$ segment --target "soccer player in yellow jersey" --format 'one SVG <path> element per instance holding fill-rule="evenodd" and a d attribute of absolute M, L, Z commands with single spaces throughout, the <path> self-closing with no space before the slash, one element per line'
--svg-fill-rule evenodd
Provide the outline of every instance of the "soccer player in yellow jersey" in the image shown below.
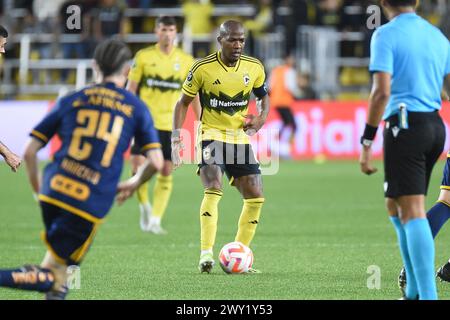
<path fill-rule="evenodd" d="M 161 221 L 166 209 L 171 195 L 172 187 L 171 136 L 173 112 L 174 106 L 180 94 L 183 82 L 194 61 L 192 56 L 175 47 L 174 43 L 177 33 L 176 22 L 173 17 L 162 16 L 157 19 L 156 24 L 157 44 L 139 51 L 136 55 L 134 64 L 129 74 L 127 89 L 136 94 L 146 103 L 153 117 L 155 127 L 158 131 L 164 155 L 164 167 L 161 173 L 157 177 L 153 192 L 153 202 L 151 207 L 148 195 L 148 184 L 142 185 L 137 192 L 141 214 L 140 225 L 142 230 L 158 234 L 167 234 L 161 226 Z M 131 160 L 133 175 L 139 166 L 144 162 L 145 158 L 140 152 L 140 146 L 132 145 Z M 199 114 L 200 106 L 197 98 L 194 102 L 194 111 Z"/>
<path fill-rule="evenodd" d="M 213 252 L 218 220 L 218 204 L 222 196 L 222 179 L 224 171 L 242 196 L 244 204 L 239 221 L 237 234 L 235 240 L 249 246 L 255 234 L 264 200 L 260 169 L 252 150 L 248 136 L 257 132 L 265 123 L 269 110 L 269 100 L 265 83 L 265 74 L 263 65 L 257 59 L 242 55 L 245 41 L 243 25 L 238 22 L 229 20 L 221 24 L 218 39 L 221 50 L 200 60 L 193 65 L 183 85 L 183 92 L 174 110 L 174 129 L 172 135 L 172 157 L 175 168 L 181 164 L 179 152 L 182 148 L 180 132 L 189 105 L 198 92 L 202 109 L 201 124 L 202 122 L 201 139 L 202 158 L 199 167 L 199 174 L 204 187 L 204 196 L 200 210 L 201 234 L 201 252 L 199 264 L 199 271 L 210 273 L 214 265 Z M 259 100 L 260 109 L 258 115 L 248 115 L 248 106 L 252 91 Z M 260 272 L 252 268 L 249 272 Z"/>

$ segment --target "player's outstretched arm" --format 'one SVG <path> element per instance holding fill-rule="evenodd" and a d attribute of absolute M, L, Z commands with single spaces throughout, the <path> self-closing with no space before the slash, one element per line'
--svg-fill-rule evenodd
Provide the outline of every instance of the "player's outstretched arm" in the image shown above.
<path fill-rule="evenodd" d="M 34 195 L 38 195 L 40 188 L 40 184 L 38 164 L 37 155 L 38 151 L 43 147 L 43 143 L 36 139 L 31 138 L 28 143 L 25 150 L 24 157 L 28 178 L 33 191 Z"/>
<path fill-rule="evenodd" d="M 371 143 L 375 136 L 376 131 L 381 120 L 387 103 L 389 101 L 391 89 L 391 74 L 384 72 L 376 72 L 373 77 L 373 85 L 370 97 L 369 98 L 369 106 L 367 122 L 363 139 L 371 142 L 367 145 L 363 144 L 359 162 L 360 162 L 360 168 L 363 173 L 370 175 L 377 172 L 377 168 L 372 165 L 372 156 Z M 373 137 L 365 137 L 367 131 L 373 131 Z"/>
<path fill-rule="evenodd" d="M 201 106 L 199 96 L 198 94 L 193 100 L 191 104 L 193 111 L 195 115 L 195 119 L 196 121 L 200 121 L 201 113 Z"/>
<path fill-rule="evenodd" d="M 138 83 L 136 81 L 129 79 L 128 80 L 126 89 L 132 93 L 135 94 L 137 93 L 138 85 Z"/>
<path fill-rule="evenodd" d="M 174 110 L 173 123 L 173 128 L 171 140 L 172 154 L 172 158 L 173 168 L 175 169 L 181 166 L 182 162 L 180 153 L 184 148 L 181 138 L 181 129 L 185 120 L 188 108 L 191 103 L 194 99 L 194 98 L 184 94 L 183 93 L 181 97 L 177 102 Z"/>
<path fill-rule="evenodd" d="M 164 161 L 162 152 L 160 148 L 154 149 L 148 151 L 146 155 L 147 157 L 146 161 L 139 167 L 136 174 L 132 177 L 127 180 L 120 182 L 117 188 L 117 194 L 116 199 L 119 205 L 132 196 L 135 191 L 144 183 L 150 179 L 154 174 L 155 170 L 159 172 L 163 169 Z"/>
<path fill-rule="evenodd" d="M 12 171 L 17 172 L 19 165 L 20 167 L 21 162 L 21 158 L 8 149 L 0 140 L 0 153 L 4 158 L 6 162 L 11 168 Z"/>

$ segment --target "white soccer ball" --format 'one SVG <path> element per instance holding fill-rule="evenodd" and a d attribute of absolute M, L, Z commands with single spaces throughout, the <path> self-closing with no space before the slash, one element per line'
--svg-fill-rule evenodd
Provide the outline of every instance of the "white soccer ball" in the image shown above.
<path fill-rule="evenodd" d="M 252 267 L 253 261 L 253 254 L 250 248 L 239 242 L 232 242 L 223 246 L 219 254 L 219 259 L 220 265 L 225 272 L 229 274 L 242 273 L 246 273 Z"/>

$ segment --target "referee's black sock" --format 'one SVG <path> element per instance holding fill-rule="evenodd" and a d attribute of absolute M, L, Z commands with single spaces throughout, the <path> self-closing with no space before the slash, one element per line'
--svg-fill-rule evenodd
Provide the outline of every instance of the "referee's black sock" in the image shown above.
<path fill-rule="evenodd" d="M 438 201 L 427 213 L 427 217 L 432 233 L 434 239 L 442 227 L 450 217 L 450 204 L 449 204 L 444 201 Z"/>

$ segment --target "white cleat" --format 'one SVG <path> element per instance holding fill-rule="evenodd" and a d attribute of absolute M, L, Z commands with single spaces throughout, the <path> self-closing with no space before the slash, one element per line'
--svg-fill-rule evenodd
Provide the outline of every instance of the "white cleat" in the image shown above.
<path fill-rule="evenodd" d="M 162 228 L 160 224 L 152 224 L 150 225 L 149 225 L 146 231 L 152 233 L 156 235 L 165 235 L 169 233 L 166 230 Z"/>
<path fill-rule="evenodd" d="M 143 232 L 148 231 L 150 218 L 152 210 L 152 208 L 150 204 L 148 203 L 144 204 L 139 204 L 140 212 L 140 227 Z"/>

